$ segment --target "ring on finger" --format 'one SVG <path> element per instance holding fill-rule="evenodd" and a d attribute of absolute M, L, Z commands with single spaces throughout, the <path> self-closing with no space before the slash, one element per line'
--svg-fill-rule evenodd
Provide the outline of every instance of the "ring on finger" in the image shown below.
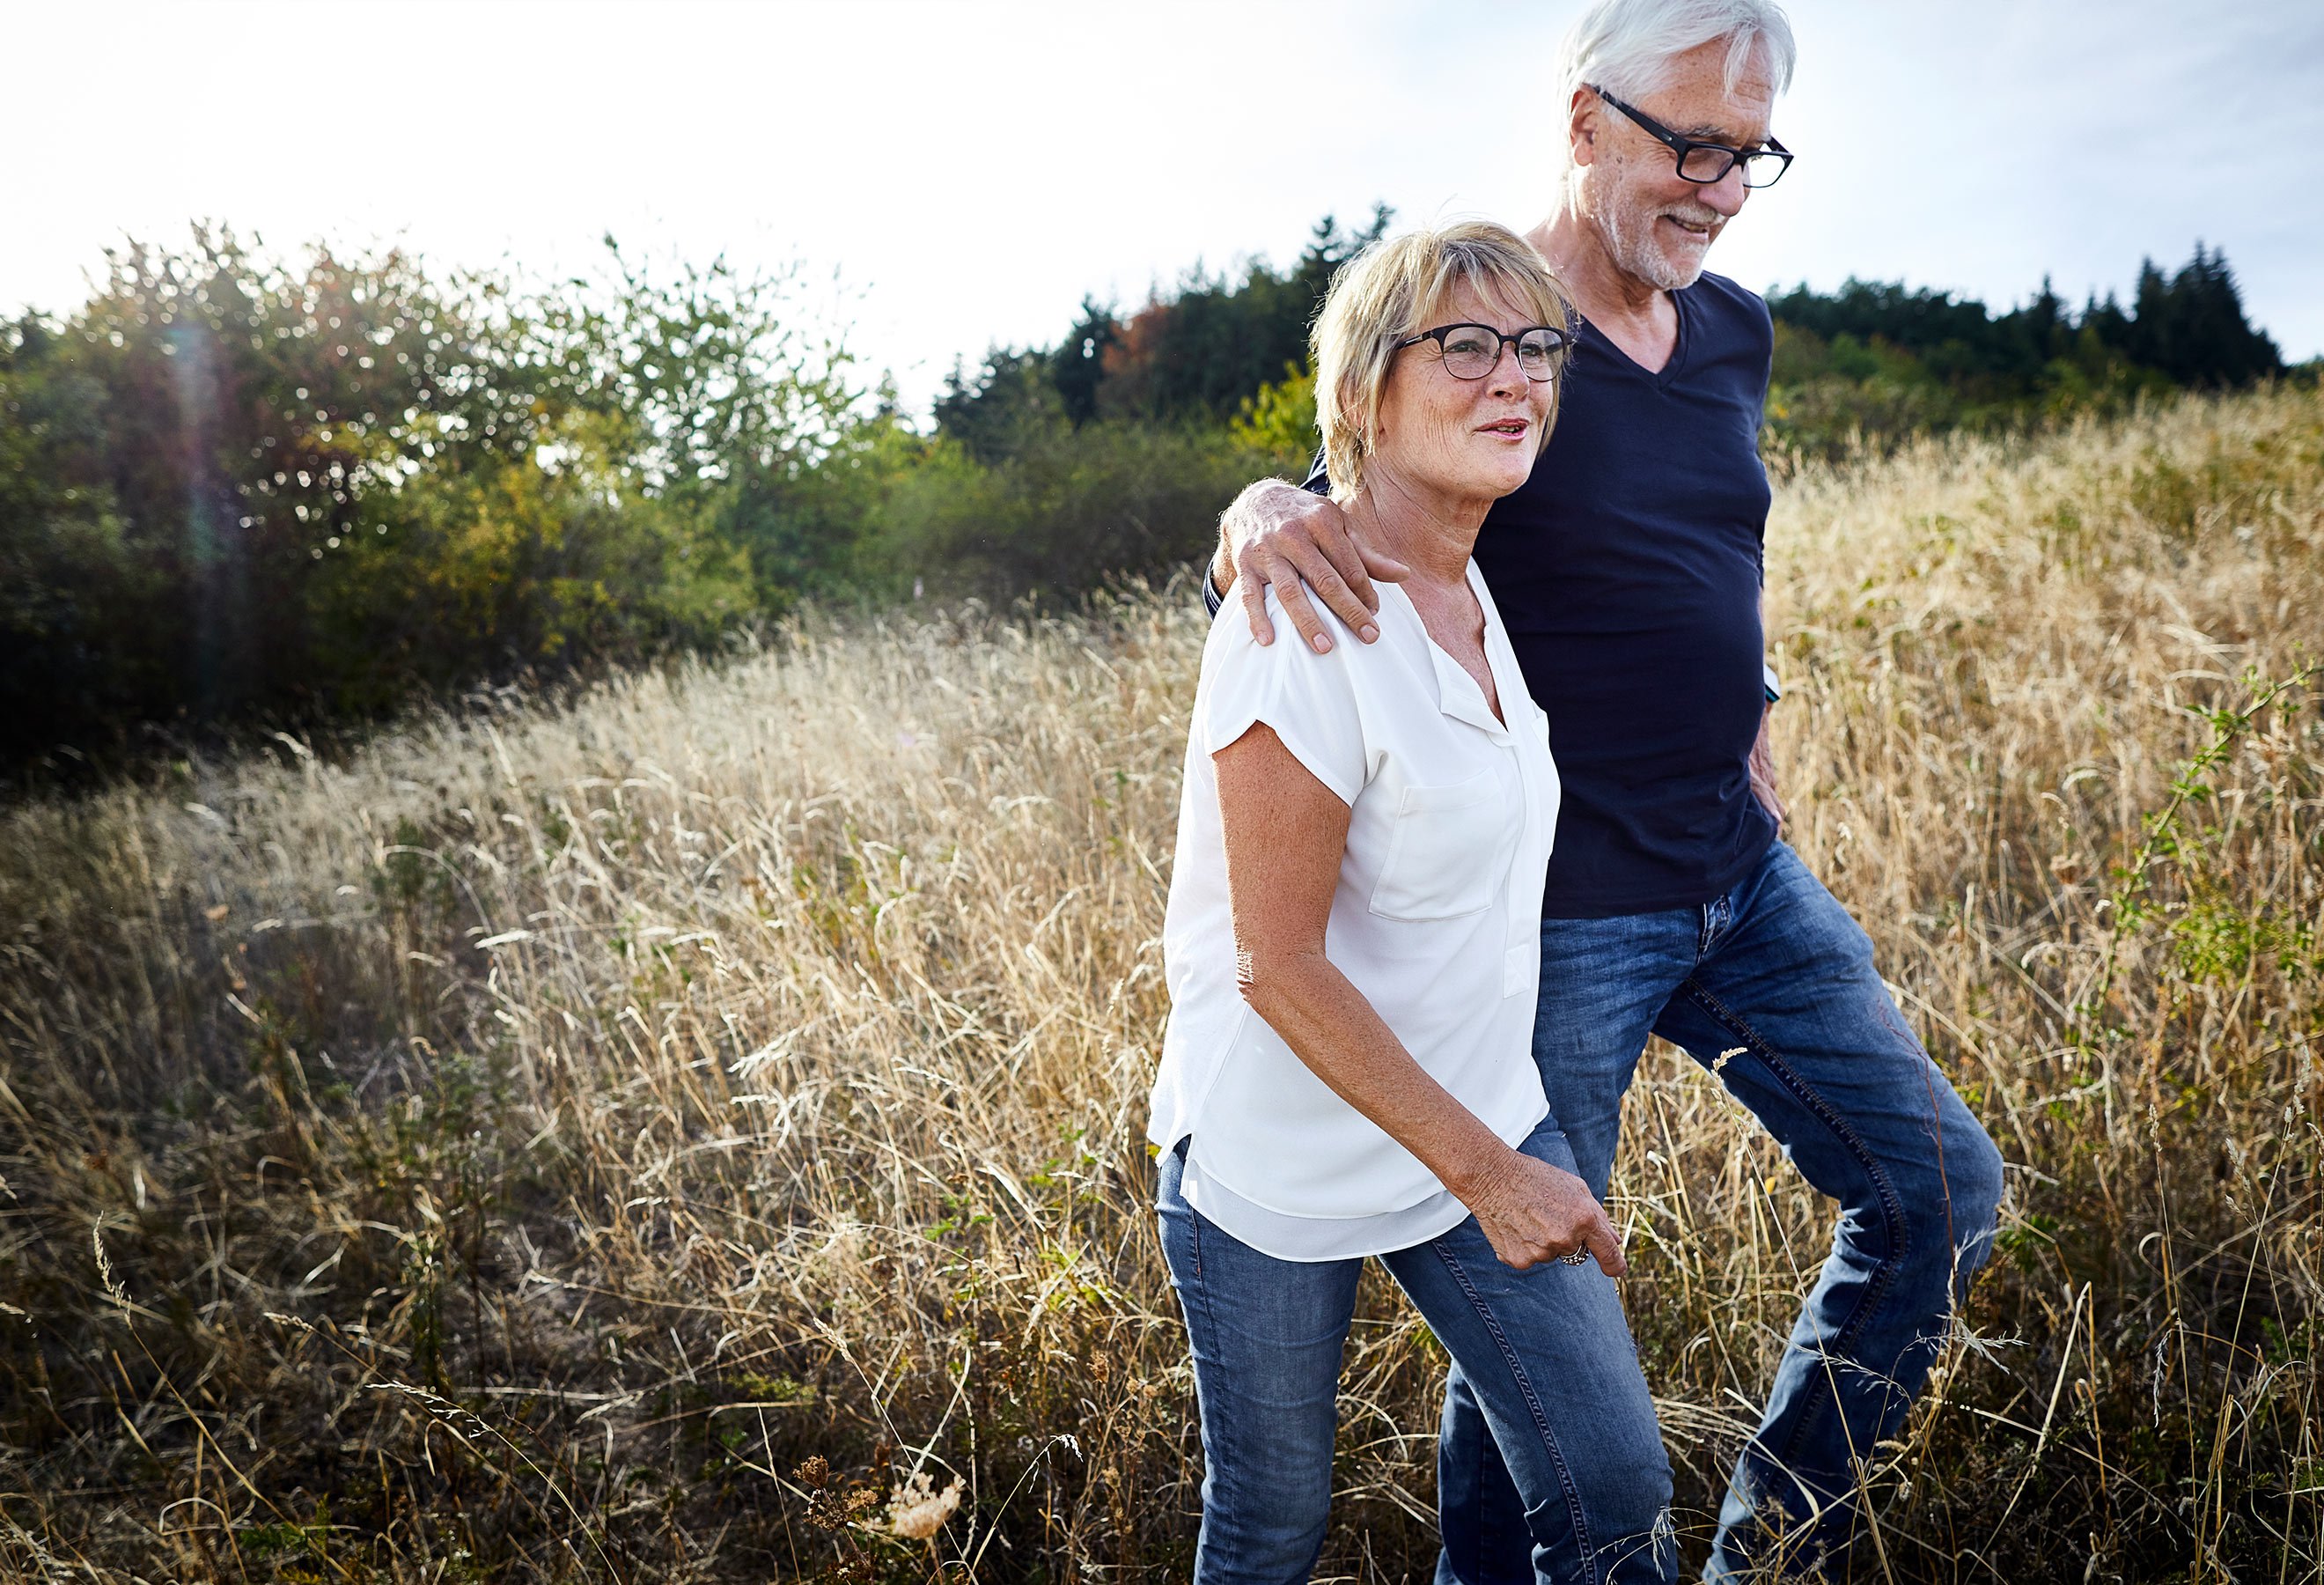
<path fill-rule="evenodd" d="M 1569 1252 L 1556 1257 L 1560 1263 L 1570 1265 L 1578 1266 L 1585 1264 L 1590 1256 L 1586 1245 L 1584 1247 L 1579 1247 Z"/>

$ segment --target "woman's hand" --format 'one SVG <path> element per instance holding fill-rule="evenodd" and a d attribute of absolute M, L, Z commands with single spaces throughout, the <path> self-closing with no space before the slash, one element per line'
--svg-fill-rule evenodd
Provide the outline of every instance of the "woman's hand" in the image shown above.
<path fill-rule="evenodd" d="M 1496 1254 L 1509 1266 L 1521 1270 L 1586 1247 L 1609 1276 L 1620 1277 L 1628 1272 L 1619 1240 L 1603 1210 L 1580 1177 L 1504 1146 L 1501 1157 L 1471 1183 L 1460 1197 L 1480 1223 Z"/>
<path fill-rule="evenodd" d="M 1213 583 L 1223 594 L 1239 588 L 1254 637 L 1263 645 L 1273 643 L 1273 627 L 1265 612 L 1265 591 L 1271 584 L 1286 615 L 1307 644 L 1318 653 L 1329 652 L 1332 640 L 1308 598 L 1310 590 L 1367 644 L 1376 640 L 1379 596 L 1370 580 L 1401 581 L 1409 570 L 1402 562 L 1358 545 L 1339 506 L 1331 500 L 1280 480 L 1269 479 L 1249 486 L 1221 518 L 1221 546 L 1210 570 Z"/>

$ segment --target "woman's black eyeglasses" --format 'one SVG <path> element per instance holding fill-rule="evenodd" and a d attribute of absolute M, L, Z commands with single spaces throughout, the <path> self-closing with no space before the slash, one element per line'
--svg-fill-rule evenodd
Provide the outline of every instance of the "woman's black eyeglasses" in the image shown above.
<path fill-rule="evenodd" d="M 1708 185 L 1720 181 L 1738 162 L 1743 166 L 1743 186 L 1748 189 L 1768 188 L 1780 179 L 1794 156 L 1770 134 L 1764 148 L 1746 150 L 1699 141 L 1678 134 L 1639 110 L 1594 85 L 1585 85 L 1601 99 L 1674 152 L 1678 176 L 1694 184 Z"/>
<path fill-rule="evenodd" d="M 1439 344 L 1443 368 L 1457 378 L 1471 380 L 1484 378 L 1499 365 L 1503 346 L 1514 344 L 1518 369 L 1531 381 L 1545 381 L 1556 377 L 1571 339 L 1565 329 L 1550 326 L 1529 327 L 1507 335 L 1489 326 L 1457 322 L 1425 330 L 1397 343 L 1398 350 L 1429 339 Z"/>

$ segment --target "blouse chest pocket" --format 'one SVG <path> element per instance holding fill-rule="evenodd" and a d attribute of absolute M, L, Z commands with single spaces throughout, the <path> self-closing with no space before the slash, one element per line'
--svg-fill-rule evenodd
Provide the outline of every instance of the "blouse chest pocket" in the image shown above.
<path fill-rule="evenodd" d="M 1504 875 L 1509 845 L 1499 774 L 1489 769 L 1460 782 L 1439 785 L 1408 784 L 1401 790 L 1387 855 L 1369 904 L 1374 914 L 1399 921 L 1446 920 L 1480 912 L 1491 904 Z"/>

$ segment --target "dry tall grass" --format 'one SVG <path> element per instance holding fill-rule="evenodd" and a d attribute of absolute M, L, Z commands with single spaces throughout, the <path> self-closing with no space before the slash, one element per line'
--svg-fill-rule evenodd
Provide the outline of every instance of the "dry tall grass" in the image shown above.
<path fill-rule="evenodd" d="M 0 817 L 1 1569 L 50 1580 L 1055 1580 L 1184 1575 L 1197 1509 L 1189 1377 L 1151 1227 L 1142 1104 L 1163 1015 L 1157 940 L 1200 611 L 1182 589 L 1062 621 L 963 617 L 801 631 L 781 654 L 621 681 L 570 709 L 418 723 L 336 765 L 300 746 Z M 1908 1435 L 1880 1452 L 1868 1577 L 1924 1580 L 2324 1579 L 2324 1134 L 2319 1134 L 2324 748 L 2310 664 L 2324 606 L 2324 399 L 2283 390 L 2012 445 L 1962 441 L 1784 483 L 1771 531 L 1771 620 L 1792 691 L 1775 718 L 1798 846 L 1875 935 L 1886 973 L 2014 1163 L 2002 1250 Z M 1679 1462 L 1690 1556 L 1821 1249 L 1830 1215 L 1703 1074 L 1666 1051 L 1643 1068 L 1615 1190 L 1634 1254 L 1630 1309 Z M 1437 1351 L 1384 1284 L 1370 1288 L 1349 1361 L 1332 1578 L 1425 1578 Z"/>

